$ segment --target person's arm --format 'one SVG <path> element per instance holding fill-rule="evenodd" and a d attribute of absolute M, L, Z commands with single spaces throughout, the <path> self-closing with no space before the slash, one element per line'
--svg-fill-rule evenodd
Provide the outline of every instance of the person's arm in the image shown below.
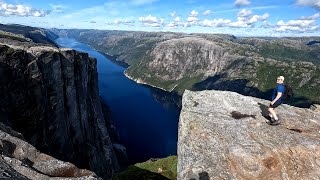
<path fill-rule="evenodd" d="M 282 92 L 278 92 L 276 97 L 271 103 L 272 106 L 282 95 Z"/>

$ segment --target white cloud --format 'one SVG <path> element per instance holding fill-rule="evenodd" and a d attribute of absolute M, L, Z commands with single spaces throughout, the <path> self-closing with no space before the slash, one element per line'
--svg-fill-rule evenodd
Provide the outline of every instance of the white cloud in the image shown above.
<path fill-rule="evenodd" d="M 319 28 L 319 27 L 320 26 L 316 25 L 315 20 L 304 20 L 301 19 L 297 20 L 289 20 L 288 22 L 284 22 L 283 20 L 278 21 L 276 24 L 276 29 L 274 30 L 281 32 L 293 31 L 300 32 L 304 32 L 313 31 Z"/>
<path fill-rule="evenodd" d="M 210 14 L 212 12 L 209 10 L 207 10 L 203 12 L 203 16 L 204 14 L 206 16 Z"/>
<path fill-rule="evenodd" d="M 300 17 L 301 20 L 315 20 L 319 18 L 320 18 L 320 13 L 318 13 L 314 14 L 315 15 L 305 17 L 305 16 Z"/>
<path fill-rule="evenodd" d="M 208 20 L 206 19 L 201 22 L 201 25 L 207 27 L 221 27 L 228 26 L 229 23 L 231 23 L 231 20 L 227 19 L 227 20 L 220 18 L 221 19 Z"/>
<path fill-rule="evenodd" d="M 177 17 L 173 20 L 176 22 L 180 22 L 180 17 Z"/>
<path fill-rule="evenodd" d="M 247 17 L 252 14 L 252 11 L 246 9 L 242 9 L 242 10 L 238 12 L 237 16 L 240 17 Z"/>
<path fill-rule="evenodd" d="M 185 26 L 185 23 L 177 21 L 172 21 L 166 25 L 166 28 L 171 29 L 175 29 L 176 28 Z"/>
<path fill-rule="evenodd" d="M 302 6 L 310 6 L 316 8 L 316 9 L 320 9 L 320 0 L 296 0 L 296 4 Z"/>
<path fill-rule="evenodd" d="M 197 16 L 198 16 L 198 12 L 194 10 L 193 9 L 187 18 L 187 21 L 185 22 L 183 22 L 183 26 L 186 27 L 191 27 L 193 25 L 197 25 L 199 20 Z"/>
<path fill-rule="evenodd" d="M 252 16 L 249 20 L 248 23 L 250 24 L 254 23 L 258 21 L 265 21 L 270 15 L 267 13 L 265 13 L 265 14 L 261 16 L 257 15 Z"/>
<path fill-rule="evenodd" d="M 49 11 L 40 10 L 34 9 L 28 6 L 25 6 L 20 4 L 16 5 L 8 4 L 2 1 L 0 1 L 0 15 L 3 16 L 21 16 L 28 17 L 26 16 L 42 17 L 47 15 L 48 13 L 49 15 Z"/>
<path fill-rule="evenodd" d="M 230 23 L 230 26 L 235 27 L 252 27 L 254 24 L 255 23 L 259 21 L 264 21 L 268 19 L 270 15 L 267 13 L 266 13 L 262 15 L 253 15 L 252 11 L 244 9 L 243 9 L 239 11 L 237 15 L 237 19 L 238 21 Z"/>
<path fill-rule="evenodd" d="M 198 16 L 198 12 L 194 10 L 193 9 L 189 16 L 190 17 L 197 17 Z"/>
<path fill-rule="evenodd" d="M 196 17 L 189 16 L 187 19 L 187 22 L 184 22 L 184 25 L 182 26 L 187 27 L 191 27 L 193 25 L 198 25 L 198 23 L 199 19 Z"/>
<path fill-rule="evenodd" d="M 119 18 L 115 19 L 115 20 L 111 22 L 107 22 L 108 25 L 116 25 L 123 24 L 128 26 L 132 26 L 135 22 L 134 20 L 124 19 L 120 19 Z"/>
<path fill-rule="evenodd" d="M 139 21 L 143 23 L 143 25 L 148 26 L 155 27 L 159 27 L 163 25 L 164 23 L 164 19 L 160 18 L 162 19 L 159 19 L 156 17 L 149 15 L 145 17 L 139 17 Z"/>
<path fill-rule="evenodd" d="M 144 23 L 157 23 L 158 21 L 157 17 L 156 17 L 149 15 L 146 17 L 139 17 L 139 21 L 140 21 Z"/>
<path fill-rule="evenodd" d="M 251 2 L 247 0 L 236 0 L 234 4 L 238 7 L 243 6 L 247 6 L 251 4 Z"/>
<path fill-rule="evenodd" d="M 189 16 L 187 19 L 188 22 L 195 22 L 199 20 L 197 17 L 195 17 Z"/>
<path fill-rule="evenodd" d="M 250 27 L 251 25 L 250 26 L 247 22 L 241 21 L 237 21 L 229 23 L 229 26 L 232 27 L 242 27 L 242 28 L 246 27 Z"/>
<path fill-rule="evenodd" d="M 239 11 L 237 15 L 237 21 L 232 22 L 231 20 L 227 19 L 216 19 L 210 20 L 206 19 L 201 22 L 200 24 L 201 26 L 210 27 L 235 27 L 242 28 L 249 27 L 253 27 L 254 23 L 256 23 L 259 21 L 265 22 L 265 21 L 270 15 L 267 13 L 266 13 L 262 15 L 253 15 L 252 11 L 244 9 L 240 11 Z"/>

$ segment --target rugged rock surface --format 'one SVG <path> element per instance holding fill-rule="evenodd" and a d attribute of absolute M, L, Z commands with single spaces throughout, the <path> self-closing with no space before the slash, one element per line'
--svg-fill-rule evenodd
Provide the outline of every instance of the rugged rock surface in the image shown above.
<path fill-rule="evenodd" d="M 308 107 L 314 103 L 320 103 L 320 92 L 315 89 L 320 86 L 320 50 L 317 45 L 311 45 L 310 42 L 316 42 L 320 41 L 320 37 L 273 38 L 237 38 L 231 35 L 215 34 L 186 34 L 180 33 L 112 31 L 90 30 L 62 30 L 54 29 L 53 31 L 59 35 L 71 37 L 88 44 L 96 49 L 109 55 L 114 56 L 118 61 L 125 62 L 131 65 L 125 72 L 128 77 L 140 83 L 149 85 L 169 91 L 174 91 L 182 94 L 185 89 L 199 90 L 210 89 L 235 91 L 243 94 L 263 98 L 269 98 L 268 92 L 273 88 L 276 77 L 280 75 L 285 76 L 286 80 L 293 88 L 295 93 L 295 98 L 289 103 L 302 107 Z"/>
<path fill-rule="evenodd" d="M 90 58 L 87 53 L 83 53 L 68 49 L 59 49 L 52 46 L 47 46 L 39 45 L 33 46 L 34 42 L 22 42 L 19 40 L 8 38 L 5 44 L 0 44 L 0 120 L 19 132 L 23 134 L 26 140 L 41 151 L 65 161 L 71 162 L 81 168 L 89 168 L 100 176 L 106 179 L 110 178 L 114 172 L 119 167 L 116 155 L 114 149 L 116 147 L 118 154 L 123 155 L 125 148 L 116 142 L 112 144 L 102 109 L 98 89 L 98 81 L 96 59 Z M 110 125 L 108 129 L 113 129 Z"/>
<path fill-rule="evenodd" d="M 276 110 L 281 118 L 282 123 L 278 126 L 271 126 L 266 123 L 267 107 L 271 101 L 262 100 L 254 97 L 244 96 L 234 92 L 224 91 L 216 91 L 212 90 L 199 92 L 185 91 L 183 98 L 183 105 L 180 117 L 179 126 L 178 153 L 178 179 L 320 179 L 320 113 L 311 110 L 284 105 L 279 106 Z"/>
<path fill-rule="evenodd" d="M 1 154 L 0 163 L 0 168 L 2 172 L 0 176 L 1 179 L 33 179 L 37 180 L 52 179 L 94 179 L 101 179 L 96 176 L 96 174 L 90 171 L 78 168 L 74 165 L 70 163 L 61 161 L 50 156 L 39 152 L 35 147 L 24 141 L 21 134 L 14 131 L 9 127 L 5 126 L 4 124 L 0 123 L 0 150 Z"/>

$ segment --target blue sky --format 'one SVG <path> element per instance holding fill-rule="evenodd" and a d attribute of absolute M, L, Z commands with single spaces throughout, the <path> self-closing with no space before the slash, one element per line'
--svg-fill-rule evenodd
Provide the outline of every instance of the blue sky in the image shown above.
<path fill-rule="evenodd" d="M 225 33 L 240 36 L 305 36 L 320 35 L 320 0 L 214 0 L 186 0 L 182 1 L 178 0 L 113 0 L 68 0 L 70 1 L 52 0 L 43 1 L 37 0 L 0 0 L 0 22 L 5 24 L 13 23 L 48 28 L 58 28 L 65 29 L 69 28 L 92 29 L 124 30 L 145 31 L 167 31 L 193 33 Z"/>

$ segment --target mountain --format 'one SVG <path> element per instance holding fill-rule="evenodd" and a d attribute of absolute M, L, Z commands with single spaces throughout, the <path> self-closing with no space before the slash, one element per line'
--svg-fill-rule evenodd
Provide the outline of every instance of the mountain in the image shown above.
<path fill-rule="evenodd" d="M 263 37 L 249 38 L 238 38 L 232 35 L 216 34 L 190 34 L 163 32 L 141 32 L 119 31 L 85 30 L 61 30 L 55 29 L 51 31 L 59 35 L 74 38 L 89 45 L 122 63 L 127 63 L 130 67 L 124 72 L 128 77 L 140 83 L 146 84 L 169 91 L 177 92 L 181 95 L 185 89 L 198 90 L 210 89 L 227 90 L 238 92 L 242 94 L 268 99 L 275 85 L 277 76 L 282 75 L 285 77 L 285 82 L 291 85 L 296 96 L 288 102 L 293 105 L 303 107 L 309 107 L 311 104 L 320 102 L 320 92 L 315 89 L 320 86 L 320 50 L 315 42 L 320 42 L 320 37 L 294 37 L 272 38 Z"/>
<path fill-rule="evenodd" d="M 52 46 L 58 47 L 57 46 L 53 41 L 52 38 L 56 38 L 57 36 L 51 33 L 46 31 L 43 29 L 16 24 L 8 25 L 0 24 L 0 38 L 2 39 L 2 43 L 5 39 L 9 39 L 18 41 L 23 42 L 34 42 L 34 43 Z"/>
<path fill-rule="evenodd" d="M 119 161 L 124 160 L 116 157 L 126 157 L 125 149 L 119 142 L 118 134 L 110 118 L 110 113 L 106 105 L 102 104 L 99 95 L 97 69 L 97 63 L 96 59 L 89 57 L 88 54 L 65 48 L 61 49 L 57 48 L 55 44 L 42 29 L 36 29 L 31 27 L 17 26 L 2 25 L 0 43 L 0 121 L 11 127 L 14 130 L 22 133 L 27 142 L 31 144 L 41 151 L 61 160 L 71 162 L 81 168 L 87 168 L 95 172 L 100 176 L 106 179 L 110 179 L 114 172 L 119 169 Z M 35 36 L 34 32 L 40 33 Z"/>
<path fill-rule="evenodd" d="M 268 113 L 267 109 L 270 101 L 242 95 L 234 92 L 213 90 L 207 91 L 193 92 L 187 90 L 183 95 L 182 109 L 179 122 L 178 143 L 178 156 L 177 179 L 210 179 L 210 177 L 214 177 L 218 179 L 317 179 L 320 175 L 320 155 L 319 151 L 320 145 L 320 109 L 312 109 L 299 108 L 287 105 L 280 105 L 276 110 L 282 123 L 276 127 L 266 124 Z"/>

